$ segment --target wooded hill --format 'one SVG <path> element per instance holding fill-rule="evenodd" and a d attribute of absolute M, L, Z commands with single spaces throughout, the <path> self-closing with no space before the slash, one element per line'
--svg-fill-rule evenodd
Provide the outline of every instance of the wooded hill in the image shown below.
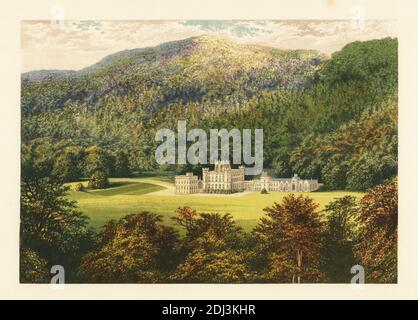
<path fill-rule="evenodd" d="M 308 50 L 282 50 L 260 46 L 239 44 L 219 37 L 202 36 L 163 44 L 156 47 L 124 51 L 107 57 L 93 66 L 77 71 L 39 71 L 22 74 L 22 157 L 49 159 L 55 169 L 66 180 L 75 180 L 100 169 L 111 175 L 125 175 L 131 172 L 155 169 L 154 151 L 157 145 L 154 139 L 156 130 L 160 128 L 176 128 L 177 120 L 187 120 L 188 128 L 264 128 L 264 166 L 270 169 L 278 176 L 289 176 L 295 172 L 306 178 L 319 178 L 327 188 L 363 190 L 380 183 L 397 174 L 397 39 L 390 38 L 350 43 L 329 58 L 317 52 Z M 176 167 L 177 173 L 192 169 L 198 172 L 200 167 Z M 165 165 L 164 170 L 175 169 Z"/>

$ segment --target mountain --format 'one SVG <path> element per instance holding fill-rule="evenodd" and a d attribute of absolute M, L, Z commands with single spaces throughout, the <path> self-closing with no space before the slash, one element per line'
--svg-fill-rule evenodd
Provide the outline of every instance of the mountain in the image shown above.
<path fill-rule="evenodd" d="M 126 153 L 131 171 L 155 169 L 154 152 L 156 147 L 155 132 L 160 128 L 176 128 L 177 120 L 186 120 L 189 128 L 198 127 L 207 131 L 212 128 L 264 128 L 264 167 L 272 169 L 277 176 L 288 176 L 295 172 L 306 178 L 314 177 L 323 180 L 332 188 L 364 189 L 396 174 L 397 166 L 397 140 L 396 129 L 398 66 L 397 39 L 389 38 L 350 43 L 329 58 L 312 50 L 283 50 L 254 45 L 239 44 L 219 37 L 201 36 L 162 44 L 156 47 L 127 50 L 106 57 L 96 64 L 78 71 L 42 71 L 22 75 L 21 105 L 22 109 L 22 145 L 36 151 L 34 157 L 47 154 L 53 159 L 62 159 L 69 151 L 80 167 L 90 167 L 86 162 L 90 152 L 108 153 L 109 157 L 118 152 Z M 375 133 L 374 143 L 361 140 L 371 131 Z M 389 144 L 391 148 L 386 157 L 375 157 L 384 153 L 384 146 Z M 327 150 L 344 155 L 337 159 L 329 154 Z M 200 170 L 187 165 L 180 170 Z M 374 152 L 373 145 L 379 145 L 379 153 Z M 385 118 L 388 114 L 395 115 L 389 119 Z M 370 177 L 364 182 L 361 177 Z"/>
<path fill-rule="evenodd" d="M 22 112 L 33 113 L 44 110 L 54 110 L 72 102 L 86 103 L 90 106 L 98 106 L 103 96 L 122 96 L 134 100 L 136 107 L 147 112 L 153 112 L 162 108 L 173 101 L 192 102 L 212 101 L 219 100 L 230 106 L 248 99 L 261 90 L 279 88 L 296 89 L 304 86 L 307 80 L 324 59 L 323 55 L 311 50 L 283 50 L 253 45 L 238 44 L 226 39 L 210 36 L 202 36 L 166 43 L 155 47 L 129 50 L 123 51 L 106 57 L 96 64 L 78 71 L 44 71 L 22 74 Z M 43 99 L 47 95 L 47 100 Z"/>
<path fill-rule="evenodd" d="M 21 79 L 23 83 L 37 81 L 45 82 L 48 81 L 53 81 L 60 78 L 74 76 L 77 72 L 73 70 L 36 70 L 34 71 L 26 72 L 21 75 Z"/>

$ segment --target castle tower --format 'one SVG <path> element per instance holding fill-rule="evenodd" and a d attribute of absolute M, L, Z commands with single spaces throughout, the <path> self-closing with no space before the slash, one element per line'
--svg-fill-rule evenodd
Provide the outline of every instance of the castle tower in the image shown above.
<path fill-rule="evenodd" d="M 291 180 L 291 190 L 292 192 L 296 192 L 300 191 L 301 187 L 300 183 L 300 179 L 298 175 L 299 174 L 294 174 L 294 175 Z"/>
<path fill-rule="evenodd" d="M 230 162 L 227 160 L 219 160 L 215 162 L 215 171 L 217 172 L 221 172 L 227 170 L 231 170 Z"/>
<path fill-rule="evenodd" d="M 239 169 L 239 176 L 238 178 L 240 182 L 239 184 L 239 188 L 238 188 L 240 191 L 245 189 L 245 166 L 241 165 L 240 165 L 238 169 Z"/>
<path fill-rule="evenodd" d="M 202 188 L 203 192 L 207 192 L 209 188 L 208 184 L 209 182 L 209 178 L 208 176 L 209 172 L 209 168 L 203 168 L 202 171 Z"/>
<path fill-rule="evenodd" d="M 270 190 L 271 180 L 272 182 L 272 177 L 268 175 L 266 171 L 263 171 L 261 174 L 260 179 L 261 189 L 264 189 L 268 191 Z"/>

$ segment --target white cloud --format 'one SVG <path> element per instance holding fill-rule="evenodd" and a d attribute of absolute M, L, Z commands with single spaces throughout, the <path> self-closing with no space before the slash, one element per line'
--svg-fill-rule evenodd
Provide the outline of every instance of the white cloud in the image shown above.
<path fill-rule="evenodd" d="M 389 36 L 396 36 L 395 25 L 390 21 L 367 21 L 365 29 L 361 31 L 351 29 L 351 21 L 293 21 L 214 21 L 210 22 L 164 21 L 94 21 L 90 22 L 72 21 L 65 21 L 63 29 L 53 29 L 49 21 L 22 21 L 22 48 L 24 52 L 23 71 L 43 69 L 79 69 L 95 63 L 107 55 L 123 50 L 157 45 L 164 42 L 182 39 L 203 34 L 215 34 L 227 37 L 240 42 L 258 44 L 287 49 L 303 48 L 308 49 L 315 49 L 329 54 L 340 49 L 349 42 L 356 40 L 364 40 Z"/>

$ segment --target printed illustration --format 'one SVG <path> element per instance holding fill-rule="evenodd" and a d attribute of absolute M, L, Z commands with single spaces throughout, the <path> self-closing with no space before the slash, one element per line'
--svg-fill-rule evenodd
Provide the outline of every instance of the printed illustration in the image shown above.
<path fill-rule="evenodd" d="M 20 283 L 216 283 L 397 283 L 398 171 L 398 43 L 394 20 L 355 20 L 109 21 L 22 21 L 21 132 Z"/>

